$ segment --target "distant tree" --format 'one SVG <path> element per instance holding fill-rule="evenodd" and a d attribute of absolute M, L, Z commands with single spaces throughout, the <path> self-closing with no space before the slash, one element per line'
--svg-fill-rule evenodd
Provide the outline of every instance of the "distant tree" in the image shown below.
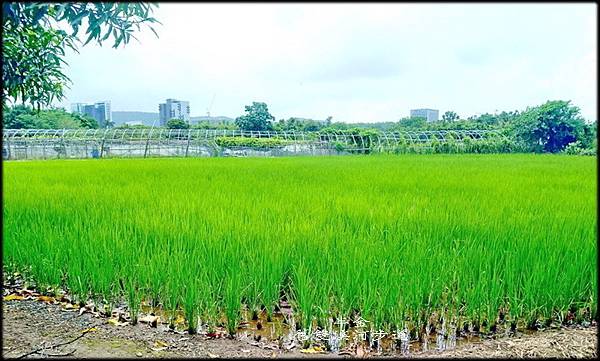
<path fill-rule="evenodd" d="M 302 122 L 302 130 L 310 132 L 311 131 L 317 131 L 323 128 L 323 123 L 319 121 L 309 119 Z"/>
<path fill-rule="evenodd" d="M 570 105 L 570 101 L 559 101 L 549 101 L 542 105 L 531 108 L 529 108 L 518 117 L 512 127 L 514 134 L 528 145 L 534 152 L 549 152 L 554 153 L 563 150 L 568 144 L 585 138 L 585 132 L 586 124 L 580 113 L 580 108 Z"/>
<path fill-rule="evenodd" d="M 499 114 L 492 114 L 486 113 L 476 116 L 471 116 L 467 119 L 477 123 L 485 125 L 500 126 L 507 125 L 514 122 L 519 116 L 520 112 L 516 110 L 514 111 L 508 111 L 510 112 L 503 111 Z"/>
<path fill-rule="evenodd" d="M 317 131 L 323 128 L 324 126 L 323 122 L 321 121 L 310 119 L 305 119 L 292 117 L 287 120 L 280 120 L 278 124 L 276 124 L 276 128 L 278 129 L 287 131 L 291 130 L 306 131 L 310 132 L 313 131 Z"/>
<path fill-rule="evenodd" d="M 345 130 L 349 128 L 349 126 L 347 123 L 341 122 L 334 122 L 328 127 L 326 127 L 330 129 L 341 130 Z M 322 131 L 324 130 L 323 128 Z"/>
<path fill-rule="evenodd" d="M 181 119 L 175 118 L 174 118 L 167 121 L 166 126 L 167 128 L 172 129 L 187 129 L 191 126 L 187 122 Z"/>
<path fill-rule="evenodd" d="M 475 122 L 480 124 L 491 125 L 497 125 L 499 122 L 498 117 L 492 114 L 487 113 L 476 116 L 469 117 L 469 120 L 471 120 Z"/>
<path fill-rule="evenodd" d="M 222 129 L 229 130 L 233 130 L 238 129 L 236 125 L 234 124 L 222 122 L 217 124 L 213 123 L 209 123 L 208 121 L 202 121 L 190 126 L 190 128 L 195 129 L 211 129 L 224 130 Z"/>
<path fill-rule="evenodd" d="M 593 122 L 585 125 L 583 131 L 583 135 L 581 138 L 581 143 L 584 148 L 591 149 L 597 149 L 597 121 Z"/>
<path fill-rule="evenodd" d="M 455 121 L 459 119 L 459 116 L 453 111 L 446 111 L 442 116 L 442 120 L 446 122 L 450 122 Z"/>
<path fill-rule="evenodd" d="M 457 130 L 480 129 L 488 129 L 499 128 L 495 125 L 490 125 L 483 123 L 478 123 L 473 120 L 463 120 L 459 119 L 451 122 L 433 122 L 427 123 L 423 129 L 430 130 Z"/>
<path fill-rule="evenodd" d="M 289 118 L 288 117 L 287 121 L 284 121 L 284 125 L 283 129 L 286 130 L 301 130 L 301 126 L 300 122 L 297 118 L 293 117 Z"/>
<path fill-rule="evenodd" d="M 325 124 L 326 127 L 329 127 L 332 123 L 332 116 L 328 116 L 326 119 Z"/>
<path fill-rule="evenodd" d="M 249 106 L 245 106 L 245 112 L 247 113 L 235 119 L 235 123 L 240 129 L 245 130 L 252 130 L 256 131 L 269 130 L 273 129 L 272 121 L 275 119 L 269 112 L 268 109 L 267 104 L 263 102 L 254 102 Z"/>
<path fill-rule="evenodd" d="M 398 123 L 398 127 L 403 128 L 423 128 L 426 124 L 427 123 L 426 118 L 422 117 L 409 117 L 405 118 L 402 118 Z"/>
<path fill-rule="evenodd" d="M 89 116 L 81 114 L 73 114 L 73 117 L 78 120 L 79 120 L 80 124 L 80 127 L 84 128 L 93 129 L 98 129 L 99 127 L 97 120 Z"/>
<path fill-rule="evenodd" d="M 2 122 L 3 128 L 8 129 L 15 129 L 34 128 L 33 123 L 34 118 L 22 118 L 25 116 L 32 114 L 33 112 L 31 108 L 27 106 L 23 105 L 18 105 L 13 107 L 7 106 L 3 107 L 2 116 Z"/>
<path fill-rule="evenodd" d="M 511 123 L 515 121 L 519 116 L 521 112 L 514 110 L 516 111 L 508 111 L 510 112 L 503 111 L 499 114 L 497 116 L 497 122 L 502 125 L 506 125 Z"/>
<path fill-rule="evenodd" d="M 3 127 L 9 129 L 42 129 L 97 128 L 99 124 L 92 118 L 79 114 L 68 113 L 63 108 L 44 109 L 38 111 L 29 106 L 18 105 L 13 107 L 6 106 L 3 110 Z"/>

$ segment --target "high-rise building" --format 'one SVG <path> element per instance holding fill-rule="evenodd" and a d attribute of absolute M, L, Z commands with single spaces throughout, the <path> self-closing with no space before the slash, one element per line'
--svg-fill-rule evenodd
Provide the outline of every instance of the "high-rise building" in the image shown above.
<path fill-rule="evenodd" d="M 71 112 L 73 113 L 77 113 L 84 114 L 84 111 L 85 103 L 72 103 L 71 106 Z"/>
<path fill-rule="evenodd" d="M 166 99 L 166 102 L 159 104 L 159 118 L 161 126 L 165 126 L 167 122 L 171 119 L 180 119 L 190 123 L 190 110 L 189 101 L 181 101 L 173 99 Z"/>
<path fill-rule="evenodd" d="M 433 109 L 429 109 L 425 108 L 423 109 L 416 109 L 410 110 L 410 117 L 418 117 L 425 118 L 427 122 L 433 122 L 438 120 L 439 118 L 439 110 Z"/>
<path fill-rule="evenodd" d="M 105 101 L 101 102 L 94 103 L 94 117 L 99 123 L 100 127 L 105 127 L 110 126 L 112 122 L 112 118 L 111 105 L 109 101 Z"/>
<path fill-rule="evenodd" d="M 87 115 L 95 119 L 98 123 L 100 127 L 104 128 L 112 124 L 112 117 L 111 106 L 110 101 L 104 101 L 100 102 L 97 102 L 93 104 L 81 103 L 71 103 L 71 113 L 78 113 Z"/>

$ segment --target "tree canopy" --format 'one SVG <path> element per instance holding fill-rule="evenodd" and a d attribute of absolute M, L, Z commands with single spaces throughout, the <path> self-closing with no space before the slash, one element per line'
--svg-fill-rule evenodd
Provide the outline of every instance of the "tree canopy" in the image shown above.
<path fill-rule="evenodd" d="M 251 130 L 256 131 L 269 130 L 273 129 L 272 121 L 275 119 L 269 112 L 268 109 L 267 104 L 263 102 L 253 102 L 252 105 L 245 106 L 245 114 L 235 119 L 235 123 L 240 129 L 245 130 Z"/>
<path fill-rule="evenodd" d="M 85 28 L 86 39 L 83 46 L 93 40 L 100 44 L 112 38 L 114 47 L 128 43 L 135 30 L 140 30 L 142 25 L 159 22 L 150 16 L 156 4 L 136 3 L 47 3 L 7 2 L 2 4 L 3 10 L 3 94 L 3 105 L 8 99 L 15 103 L 20 100 L 23 106 L 27 103 L 36 106 L 38 110 L 43 106 L 49 106 L 53 100 L 63 100 L 64 91 L 70 82 L 69 77 L 62 71 L 66 47 L 78 52 L 77 45 L 82 43 L 78 36 L 80 29 Z M 155 30 L 149 26 L 152 31 L 156 34 Z"/>
<path fill-rule="evenodd" d="M 407 118 L 402 118 L 398 123 L 398 127 L 401 128 L 423 128 L 426 124 L 427 123 L 426 118 L 420 117 L 405 117 Z"/>
<path fill-rule="evenodd" d="M 190 126 L 187 122 L 181 119 L 175 118 L 168 120 L 166 124 L 166 127 L 170 129 L 188 129 Z"/>
<path fill-rule="evenodd" d="M 69 113 L 62 108 L 58 108 L 36 111 L 28 106 L 18 105 L 14 107 L 3 107 L 3 128 L 14 129 L 56 129 L 85 128 L 94 129 L 99 128 L 98 122 L 94 119 L 86 115 Z"/>
<path fill-rule="evenodd" d="M 580 109 L 570 104 L 570 101 L 557 100 L 555 101 L 549 101 L 542 105 L 529 108 L 518 117 L 513 125 L 515 135 L 530 146 L 532 151 L 539 152 L 548 152 L 555 153 L 561 151 L 569 144 L 583 138 L 588 127 L 580 114 Z"/>
<path fill-rule="evenodd" d="M 450 122 L 455 121 L 459 119 L 459 116 L 453 111 L 446 111 L 442 116 L 442 121 Z"/>

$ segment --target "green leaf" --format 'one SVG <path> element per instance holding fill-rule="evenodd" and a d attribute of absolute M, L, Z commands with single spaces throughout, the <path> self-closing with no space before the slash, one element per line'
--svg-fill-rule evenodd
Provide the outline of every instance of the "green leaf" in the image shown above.
<path fill-rule="evenodd" d="M 87 16 L 89 12 L 88 10 L 84 10 L 77 14 L 69 20 L 69 23 L 73 25 L 77 25 L 77 26 L 81 25 L 82 19 L 86 16 Z"/>
<path fill-rule="evenodd" d="M 114 25 L 110 24 L 108 29 L 105 35 L 101 40 L 102 41 L 103 41 L 107 40 L 110 36 L 112 32 L 113 26 Z"/>
<path fill-rule="evenodd" d="M 159 38 L 159 36 L 153 27 L 149 26 L 150 30 L 154 33 L 157 38 Z"/>

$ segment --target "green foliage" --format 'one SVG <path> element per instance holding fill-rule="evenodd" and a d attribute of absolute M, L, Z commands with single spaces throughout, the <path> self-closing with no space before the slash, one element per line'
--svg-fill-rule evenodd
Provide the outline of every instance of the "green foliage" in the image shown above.
<path fill-rule="evenodd" d="M 3 42 L 3 99 L 12 98 L 15 103 L 19 97 L 22 104 L 29 103 L 40 109 L 42 105 L 49 105 L 54 100 L 63 100 L 63 91 L 69 81 L 68 77 L 63 73 L 61 68 L 64 63 L 64 47 L 70 43 L 70 39 L 64 31 L 44 28 L 40 26 L 20 27 L 15 28 L 13 24 L 9 23 L 4 25 Z"/>
<path fill-rule="evenodd" d="M 59 129 L 82 128 L 97 129 L 98 125 L 97 121 L 91 117 L 79 114 L 68 113 L 63 109 L 59 108 L 36 111 L 27 106 L 18 105 L 14 107 L 5 107 L 3 113 L 3 129 Z"/>
<path fill-rule="evenodd" d="M 272 137 L 274 138 L 243 137 L 228 137 L 224 136 L 215 138 L 216 144 L 222 147 L 228 148 L 229 147 L 244 147 L 261 148 L 265 148 L 282 147 L 290 142 L 286 140 L 281 138 Z"/>
<path fill-rule="evenodd" d="M 399 140 L 392 152 L 396 154 L 405 154 L 410 153 L 419 154 L 442 153 L 448 154 L 457 153 L 514 153 L 525 151 L 518 143 L 505 136 L 484 135 L 482 138 L 476 138 L 466 137 L 461 140 L 451 138 L 451 135 L 446 135 L 446 141 L 433 137 L 427 142 L 410 143 L 403 139 Z"/>
<path fill-rule="evenodd" d="M 176 118 L 172 118 L 174 119 L 167 120 L 166 127 L 170 129 L 187 129 L 190 127 L 189 123 L 188 123 L 184 120 Z"/>
<path fill-rule="evenodd" d="M 272 122 L 275 118 L 269 113 L 268 108 L 266 103 L 260 102 L 253 102 L 252 105 L 245 106 L 245 115 L 236 118 L 235 123 L 240 129 L 245 130 L 261 131 L 264 130 L 273 130 Z"/>
<path fill-rule="evenodd" d="M 193 129 L 207 129 L 228 130 L 237 130 L 239 129 L 237 125 L 233 124 L 212 124 L 206 121 L 205 121 L 195 124 L 191 125 L 192 130 Z"/>
<path fill-rule="evenodd" d="M 424 118 L 405 118 L 391 127 L 390 130 L 395 131 L 418 130 L 467 130 L 476 129 L 480 130 L 489 129 L 499 129 L 499 126 L 485 123 L 480 123 L 472 119 L 458 119 L 453 121 L 427 122 L 420 120 Z"/>
<path fill-rule="evenodd" d="M 513 126 L 513 130 L 516 137 L 524 142 L 529 146 L 531 151 L 556 153 L 562 150 L 569 144 L 579 139 L 584 138 L 586 125 L 584 120 L 580 115 L 580 108 L 570 105 L 570 101 L 560 101 L 549 101 L 540 106 L 529 108 L 519 116 Z"/>
<path fill-rule="evenodd" d="M 447 122 L 451 122 L 455 121 L 459 119 L 459 116 L 453 111 L 446 111 L 442 116 L 442 121 Z"/>
<path fill-rule="evenodd" d="M 362 153 L 366 154 L 371 153 L 374 149 L 375 141 L 381 132 L 376 129 L 355 127 L 341 130 L 333 127 L 327 127 L 320 130 L 319 133 L 322 141 L 326 141 L 331 139 L 330 135 L 335 135 L 341 132 L 352 136 L 346 137 L 345 143 L 336 141 L 334 144 L 335 149 L 339 151 L 346 150 L 352 153 Z"/>
<path fill-rule="evenodd" d="M 576 141 L 571 143 L 570 143 L 563 149 L 562 153 L 570 155 L 585 155 L 592 156 L 597 155 L 597 149 L 596 147 L 592 148 L 585 148 L 580 141 Z"/>
<path fill-rule="evenodd" d="M 338 130 L 344 130 L 350 128 L 350 124 L 341 122 L 335 122 L 333 123 L 332 123 L 328 126 L 322 129 L 322 131 L 327 129 Z M 355 126 L 356 126 L 356 124 L 352 124 Z"/>
<path fill-rule="evenodd" d="M 339 152 L 343 152 L 346 148 L 346 146 L 341 142 L 334 142 L 334 148 Z"/>
<path fill-rule="evenodd" d="M 393 332 L 405 324 L 412 333 L 428 323 L 429 317 L 452 314 L 463 323 L 494 323 L 503 309 L 506 322 L 533 323 L 555 317 L 556 311 L 572 308 L 581 315 L 579 321 L 597 319 L 596 160 L 589 157 L 520 154 L 512 155 L 432 155 L 417 156 L 322 157 L 105 160 L 99 168 L 97 161 L 52 161 L 4 162 L 3 167 L 3 265 L 24 269 L 31 266 L 31 276 L 42 290 L 48 282 L 66 285 L 83 300 L 88 296 L 105 296 L 109 289 L 128 301 L 132 313 L 139 309 L 139 300 L 155 299 L 168 311 L 183 310 L 192 329 L 198 314 L 205 324 L 224 322 L 234 334 L 246 302 L 252 296 L 266 307 L 277 305 L 283 292 L 297 321 L 307 330 L 315 321 L 327 324 L 328 317 L 353 317 L 353 309 L 377 328 L 387 324 Z M 152 187 L 160 179 L 161 187 Z"/>
<path fill-rule="evenodd" d="M 583 135 L 578 139 L 581 143 L 583 148 L 594 150 L 594 152 L 597 148 L 597 121 L 592 122 L 594 123 L 585 124 L 583 128 Z"/>
<path fill-rule="evenodd" d="M 155 30 L 148 23 L 159 23 L 156 19 L 150 16 L 154 8 L 159 6 L 155 3 L 41 3 L 7 2 L 3 4 L 3 24 L 12 26 L 14 28 L 36 26 L 42 26 L 48 29 L 52 29 L 60 25 L 68 27 L 72 32 L 69 36 L 76 37 L 84 20 L 87 25 L 85 34 L 87 35 L 84 45 L 95 39 L 100 46 L 105 41 L 112 38 L 114 42 L 113 47 L 117 48 L 121 43 L 127 44 L 132 36 L 135 40 L 134 29 L 140 31 L 142 25 L 147 25 L 156 34 Z"/>
<path fill-rule="evenodd" d="M 404 118 L 394 126 L 393 130 L 458 130 L 481 129 L 496 129 L 504 135 L 500 138 L 471 141 L 461 150 L 462 145 L 458 145 L 458 152 L 475 152 L 479 153 L 502 152 L 559 152 L 571 142 L 580 141 L 580 148 L 587 149 L 589 154 L 594 152 L 596 142 L 597 124 L 586 124 L 579 112 L 579 108 L 571 105 L 569 101 L 549 101 L 542 105 L 529 108 L 524 112 L 514 111 L 491 114 L 487 113 L 466 119 L 428 123 L 421 119 Z M 418 152 L 424 152 L 425 143 L 418 145 L 399 145 L 397 152 L 413 151 Z M 445 153 L 457 148 L 451 145 L 444 145 L 440 143 L 434 146 L 432 151 Z M 443 120 L 453 118 L 455 114 L 444 114 Z"/>
<path fill-rule="evenodd" d="M 273 127 L 274 130 L 279 131 L 299 131 L 308 132 L 319 131 L 323 128 L 327 126 L 328 122 L 326 121 L 321 121 L 310 119 L 305 119 L 292 117 L 286 120 L 282 119 L 277 122 Z M 328 123 L 331 124 L 331 122 Z"/>
<path fill-rule="evenodd" d="M 427 123 L 426 118 L 420 117 L 406 117 L 401 119 L 398 123 L 398 128 L 405 128 L 422 129 Z"/>
<path fill-rule="evenodd" d="M 61 100 L 64 96 L 64 90 L 70 81 L 62 71 L 62 66 L 67 64 L 64 59 L 66 47 L 77 51 L 77 43 L 81 43 L 78 34 L 83 20 L 87 24 L 85 45 L 95 39 L 99 45 L 110 38 L 114 40 L 114 47 L 128 43 L 135 29 L 140 31 L 141 25 L 158 22 L 150 14 L 156 5 L 143 3 L 52 3 L 6 2 L 2 4 L 3 35 L 3 100 L 12 99 L 14 104 L 20 100 L 22 104 L 28 103 L 37 106 L 38 110 L 43 106 L 50 105 L 53 100 Z M 71 29 L 70 35 L 65 29 Z M 150 26 L 151 30 L 156 34 L 155 30 Z"/>
<path fill-rule="evenodd" d="M 72 114 L 72 117 L 79 120 L 80 122 L 80 127 L 85 128 L 91 129 L 95 129 L 99 128 L 99 124 L 98 124 L 97 120 L 87 115 L 79 114 Z"/>
<path fill-rule="evenodd" d="M 467 119 L 477 124 L 483 126 L 488 126 L 499 127 L 507 125 L 513 123 L 517 118 L 520 114 L 519 111 L 511 111 L 507 112 L 503 111 L 499 114 L 493 114 L 485 113 L 478 116 L 472 116 Z"/>
<path fill-rule="evenodd" d="M 371 152 L 374 145 L 374 141 L 379 135 L 379 131 L 374 129 L 364 129 L 355 127 L 347 130 L 346 133 L 356 135 L 353 139 L 356 143 L 357 151 L 352 151 L 355 152 L 367 154 Z"/>

